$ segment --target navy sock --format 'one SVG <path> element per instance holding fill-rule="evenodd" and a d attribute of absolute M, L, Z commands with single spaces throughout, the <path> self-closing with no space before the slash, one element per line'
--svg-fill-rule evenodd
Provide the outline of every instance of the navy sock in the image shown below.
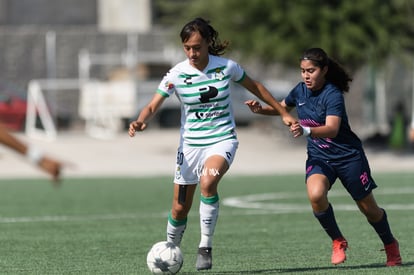
<path fill-rule="evenodd" d="M 331 204 L 330 203 L 328 209 L 322 212 L 314 213 L 315 218 L 316 217 L 323 228 L 330 237 L 333 240 L 337 239 L 343 236 L 337 224 Z"/>
<path fill-rule="evenodd" d="M 394 238 L 391 232 L 391 230 L 387 219 L 387 215 L 384 209 L 382 209 L 384 212 L 382 219 L 379 221 L 374 223 L 370 222 L 369 222 L 371 225 L 375 230 L 385 246 L 393 242 L 394 240 Z"/>

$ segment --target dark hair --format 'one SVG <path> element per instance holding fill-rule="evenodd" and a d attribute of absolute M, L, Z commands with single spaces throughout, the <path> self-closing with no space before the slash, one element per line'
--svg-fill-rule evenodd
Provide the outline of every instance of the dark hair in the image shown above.
<path fill-rule="evenodd" d="M 209 44 L 208 52 L 212 55 L 219 56 L 223 54 L 229 43 L 228 41 L 220 42 L 218 36 L 218 32 L 208 23 L 210 22 L 201 18 L 196 18 L 185 25 L 182 29 L 180 33 L 181 40 L 183 43 L 187 41 L 193 33 L 198 31 L 200 34 Z"/>
<path fill-rule="evenodd" d="M 313 62 L 313 64 L 322 69 L 326 66 L 328 66 L 328 70 L 325 77 L 328 82 L 330 82 L 339 88 L 343 92 L 349 92 L 349 83 L 352 79 L 345 70 L 339 63 L 332 59 L 328 57 L 328 56 L 324 50 L 320 48 L 310 48 L 305 51 L 302 56 L 301 60 L 309 60 Z"/>

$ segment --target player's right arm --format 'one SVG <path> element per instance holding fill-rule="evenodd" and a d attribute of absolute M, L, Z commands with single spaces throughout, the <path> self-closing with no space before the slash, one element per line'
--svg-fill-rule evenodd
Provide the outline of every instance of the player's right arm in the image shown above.
<path fill-rule="evenodd" d="M 45 172 L 49 174 L 52 178 L 55 183 L 59 183 L 61 171 L 63 166 L 61 162 L 45 155 L 41 151 L 36 148 L 25 143 L 18 138 L 13 135 L 9 133 L 5 126 L 0 123 L 0 143 L 10 148 L 16 152 L 27 157 L 30 162 L 39 167 Z"/>
<path fill-rule="evenodd" d="M 141 111 L 138 117 L 135 121 L 131 122 L 129 128 L 129 136 L 132 137 L 134 136 L 136 131 L 143 131 L 147 127 L 147 123 L 154 115 L 160 107 L 164 101 L 165 97 L 158 93 L 155 93 L 155 94 L 152 99 Z"/>

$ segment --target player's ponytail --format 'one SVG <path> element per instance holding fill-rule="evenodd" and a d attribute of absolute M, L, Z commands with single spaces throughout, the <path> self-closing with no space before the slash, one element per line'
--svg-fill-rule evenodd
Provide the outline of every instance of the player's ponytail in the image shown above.
<path fill-rule="evenodd" d="M 221 42 L 218 36 L 218 32 L 208 23 L 210 22 L 201 18 L 196 18 L 186 24 L 180 32 L 180 36 L 183 43 L 187 41 L 190 37 L 192 33 L 198 31 L 203 38 L 209 43 L 209 48 L 208 50 L 211 55 L 219 56 L 224 54 L 226 48 L 228 47 L 229 43 L 228 41 Z"/>
<path fill-rule="evenodd" d="M 304 52 L 303 56 L 302 56 L 301 60 L 309 60 L 313 62 L 317 66 L 321 68 L 328 66 L 328 70 L 325 77 L 327 81 L 333 84 L 339 88 L 343 92 L 349 92 L 349 83 L 352 79 L 341 65 L 336 61 L 328 57 L 324 50 L 320 48 L 310 48 Z"/>
<path fill-rule="evenodd" d="M 339 63 L 334 60 L 330 58 L 328 58 L 329 62 L 328 63 L 328 70 L 326 76 L 326 80 L 337 86 L 340 90 L 344 92 L 348 92 L 349 90 L 349 82 L 353 80 L 352 79 L 345 70 Z"/>

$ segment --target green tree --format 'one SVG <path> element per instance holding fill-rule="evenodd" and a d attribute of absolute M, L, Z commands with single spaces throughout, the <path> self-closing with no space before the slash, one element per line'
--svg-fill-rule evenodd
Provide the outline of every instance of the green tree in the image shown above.
<path fill-rule="evenodd" d="M 174 22 L 181 27 L 183 23 L 197 16 L 201 16 L 210 20 L 220 33 L 222 39 L 230 40 L 233 49 L 237 49 L 243 56 L 257 58 L 265 64 L 279 62 L 289 65 L 297 65 L 298 57 L 303 50 L 310 47 L 323 47 L 331 57 L 343 62 L 349 70 L 354 71 L 363 65 L 369 63 L 378 65 L 389 56 L 409 52 L 414 53 L 414 0 L 366 0 L 362 1 L 346 0 L 216 0 L 188 0 L 174 1 L 158 0 L 156 6 L 161 8 L 169 5 L 169 12 L 161 13 L 165 22 Z"/>

